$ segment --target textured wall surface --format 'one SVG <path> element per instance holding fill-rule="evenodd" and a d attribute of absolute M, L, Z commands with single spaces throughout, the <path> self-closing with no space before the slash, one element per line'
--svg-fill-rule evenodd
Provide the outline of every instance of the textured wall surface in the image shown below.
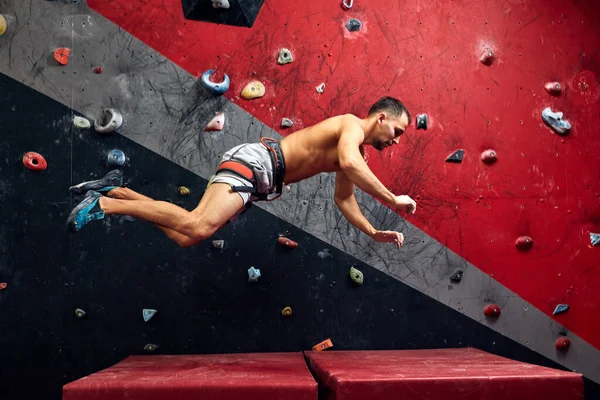
<path fill-rule="evenodd" d="M 258 206 L 317 241 L 426 295 L 482 326 L 510 339 L 559 364 L 600 383 L 597 331 L 600 325 L 598 250 L 590 246 L 589 231 L 600 231 L 598 203 L 600 142 L 592 127 L 598 120 L 597 56 L 599 6 L 592 2 L 493 1 L 489 2 L 358 2 L 347 12 L 336 3 L 309 1 L 299 5 L 280 1 L 264 3 L 251 29 L 185 19 L 181 1 L 94 1 L 78 3 L 6 1 L 0 8 L 9 25 L 0 42 L 0 72 L 94 120 L 105 106 L 117 107 L 126 119 L 118 133 L 205 180 L 212 174 L 223 152 L 234 145 L 292 131 L 338 113 L 353 112 L 362 117 L 372 102 L 386 93 L 403 99 L 414 117 L 423 111 L 431 117 L 428 131 L 410 129 L 399 148 L 384 153 L 368 152 L 368 163 L 391 190 L 413 196 L 419 203 L 418 213 L 406 221 L 367 196 L 357 193 L 362 209 L 377 228 L 402 230 L 408 239 L 402 251 L 372 242 L 346 223 L 332 203 L 333 177 L 323 174 L 291 187 L 279 201 Z M 231 76 L 231 89 L 220 98 L 206 92 L 196 78 L 209 67 Z M 543 124 L 539 113 L 547 106 L 563 112 L 574 128 L 566 138 L 556 135 Z M 247 101 L 238 96 L 243 86 L 253 78 L 264 82 L 268 90 L 263 98 Z M 386 342 L 391 347 L 445 345 L 417 334 Z M 226 112 L 225 131 L 214 135 L 201 132 L 216 110 Z M 61 67 L 51 59 L 56 47 L 71 47 L 70 64 Z M 490 301 L 502 306 L 502 316 L 496 321 L 486 320 L 481 310 Z M 518 252 L 513 244 L 520 235 L 532 236 L 535 246 L 527 253 Z M 565 355 L 554 350 L 554 340 L 565 333 L 574 343 Z M 488 147 L 498 151 L 498 161 L 490 166 L 480 163 L 479 154 Z M 275 59 L 283 46 L 293 51 L 295 62 L 280 67 Z M 544 89 L 545 82 L 559 80 L 565 91 L 560 97 L 551 97 Z M 396 290 L 392 288 L 371 300 L 386 310 Z M 487 45 L 494 50 L 495 62 L 487 67 L 477 60 Z M 416 320 L 419 312 L 391 307 L 394 318 Z M 445 158 L 458 148 L 466 150 L 463 164 L 444 163 Z M 362 31 L 349 33 L 344 26 L 350 16 L 363 21 Z M 94 131 L 71 136 L 98 148 Z M 462 283 L 451 283 L 448 278 L 458 267 L 466 271 Z M 56 135 L 69 127 L 70 120 L 62 120 L 47 131 Z M 253 229 L 249 223 L 259 208 L 240 220 L 236 229 Z M 79 176 L 71 163 L 62 174 L 75 184 Z M 558 302 L 572 306 L 566 314 L 551 316 Z M 278 127 L 283 116 L 296 122 L 288 131 Z M 156 173 L 140 170 L 134 179 L 152 180 Z M 317 258 L 324 247 L 301 244 Z M 307 263 L 310 279 L 320 279 L 313 264 Z M 347 344 L 352 348 L 374 345 L 368 340 Z M 481 337 L 493 351 L 496 341 L 487 334 Z M 229 263 L 243 262 L 243 256 L 230 255 Z M 319 95 L 314 87 L 325 81 L 325 92 Z M 34 120 L 43 111 L 28 110 Z M 168 192 L 153 186 L 155 192 L 168 197 Z M 13 107 L 7 97 L 3 113 Z M 91 168 L 88 174 L 98 175 L 103 171 Z M 453 346 L 476 342 L 456 340 Z M 8 278 L 16 271 L 4 266 Z M 254 235 L 279 234 L 262 230 Z M 313 295 L 323 297 L 316 285 Z M 66 208 L 76 200 L 63 200 Z M 92 72 L 101 65 L 102 75 Z M 447 330 L 446 322 L 436 329 Z"/>

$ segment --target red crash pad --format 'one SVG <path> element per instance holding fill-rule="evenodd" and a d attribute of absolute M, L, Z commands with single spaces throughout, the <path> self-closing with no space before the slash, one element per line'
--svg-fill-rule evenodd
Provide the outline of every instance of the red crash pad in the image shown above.
<path fill-rule="evenodd" d="M 475 349 L 461 349 L 377 351 L 346 351 L 306 352 L 310 367 L 319 383 L 325 386 L 330 400 L 374 400 L 378 399 L 393 400 L 445 400 L 449 399 L 472 400 L 570 400 L 583 398 L 583 380 L 581 375 L 515 361 L 497 356 Z"/>
<path fill-rule="evenodd" d="M 168 399 L 187 400 L 225 400 L 240 399 L 251 400 L 256 399 L 317 400 L 318 386 L 308 369 L 302 353 L 257 353 L 247 354 L 156 356 L 132 356 L 111 367 L 75 381 L 63 386 L 63 400 L 115 400 L 119 399 L 136 400 L 164 400 Z"/>

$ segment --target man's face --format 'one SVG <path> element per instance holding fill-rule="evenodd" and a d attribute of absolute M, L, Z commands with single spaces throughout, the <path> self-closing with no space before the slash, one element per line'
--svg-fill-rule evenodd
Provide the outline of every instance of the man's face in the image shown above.
<path fill-rule="evenodd" d="M 408 125 L 408 117 L 404 112 L 401 117 L 391 116 L 386 113 L 380 113 L 378 117 L 375 138 L 373 145 L 377 150 L 381 151 L 395 144 L 398 144 L 401 136 L 405 131 Z"/>

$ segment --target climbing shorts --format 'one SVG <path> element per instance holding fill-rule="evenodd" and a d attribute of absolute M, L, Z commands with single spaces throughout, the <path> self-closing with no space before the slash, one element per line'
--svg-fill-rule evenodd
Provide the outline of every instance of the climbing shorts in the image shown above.
<path fill-rule="evenodd" d="M 216 182 L 229 184 L 241 197 L 244 204 L 259 200 L 270 200 L 269 196 L 275 193 L 280 194 L 285 172 L 285 165 L 282 152 L 275 140 L 264 138 L 258 143 L 244 143 L 233 148 L 223 154 L 219 168 L 209 181 L 208 185 Z"/>

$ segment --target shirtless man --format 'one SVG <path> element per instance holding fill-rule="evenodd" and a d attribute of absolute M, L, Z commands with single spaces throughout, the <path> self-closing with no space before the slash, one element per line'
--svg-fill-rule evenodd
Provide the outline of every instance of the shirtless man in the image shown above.
<path fill-rule="evenodd" d="M 239 145 L 226 152 L 217 171 L 210 180 L 207 188 L 198 206 L 192 212 L 168 202 L 154 200 L 122 186 L 123 180 L 120 170 L 113 170 L 100 180 L 84 182 L 70 188 L 75 193 L 87 192 L 85 198 L 70 214 L 67 225 L 76 232 L 89 222 L 113 214 L 129 215 L 153 223 L 181 247 L 190 247 L 210 237 L 220 228 L 245 211 L 255 201 L 265 200 L 269 201 L 281 195 L 283 185 L 297 182 L 323 172 L 336 172 L 335 202 L 341 212 L 351 224 L 378 242 L 390 242 L 402 247 L 404 238 L 401 232 L 376 230 L 361 212 L 354 195 L 354 185 L 376 198 L 397 212 L 404 211 L 410 214 L 416 212 L 416 202 L 406 195 L 397 196 L 388 190 L 370 170 L 364 159 L 364 146 L 369 145 L 380 151 L 398 143 L 411 121 L 410 114 L 400 101 L 391 97 L 383 97 L 370 108 L 367 117 L 362 119 L 350 114 L 336 116 L 288 135 L 279 142 L 268 138 L 262 138 L 260 143 L 247 143 Z"/>

